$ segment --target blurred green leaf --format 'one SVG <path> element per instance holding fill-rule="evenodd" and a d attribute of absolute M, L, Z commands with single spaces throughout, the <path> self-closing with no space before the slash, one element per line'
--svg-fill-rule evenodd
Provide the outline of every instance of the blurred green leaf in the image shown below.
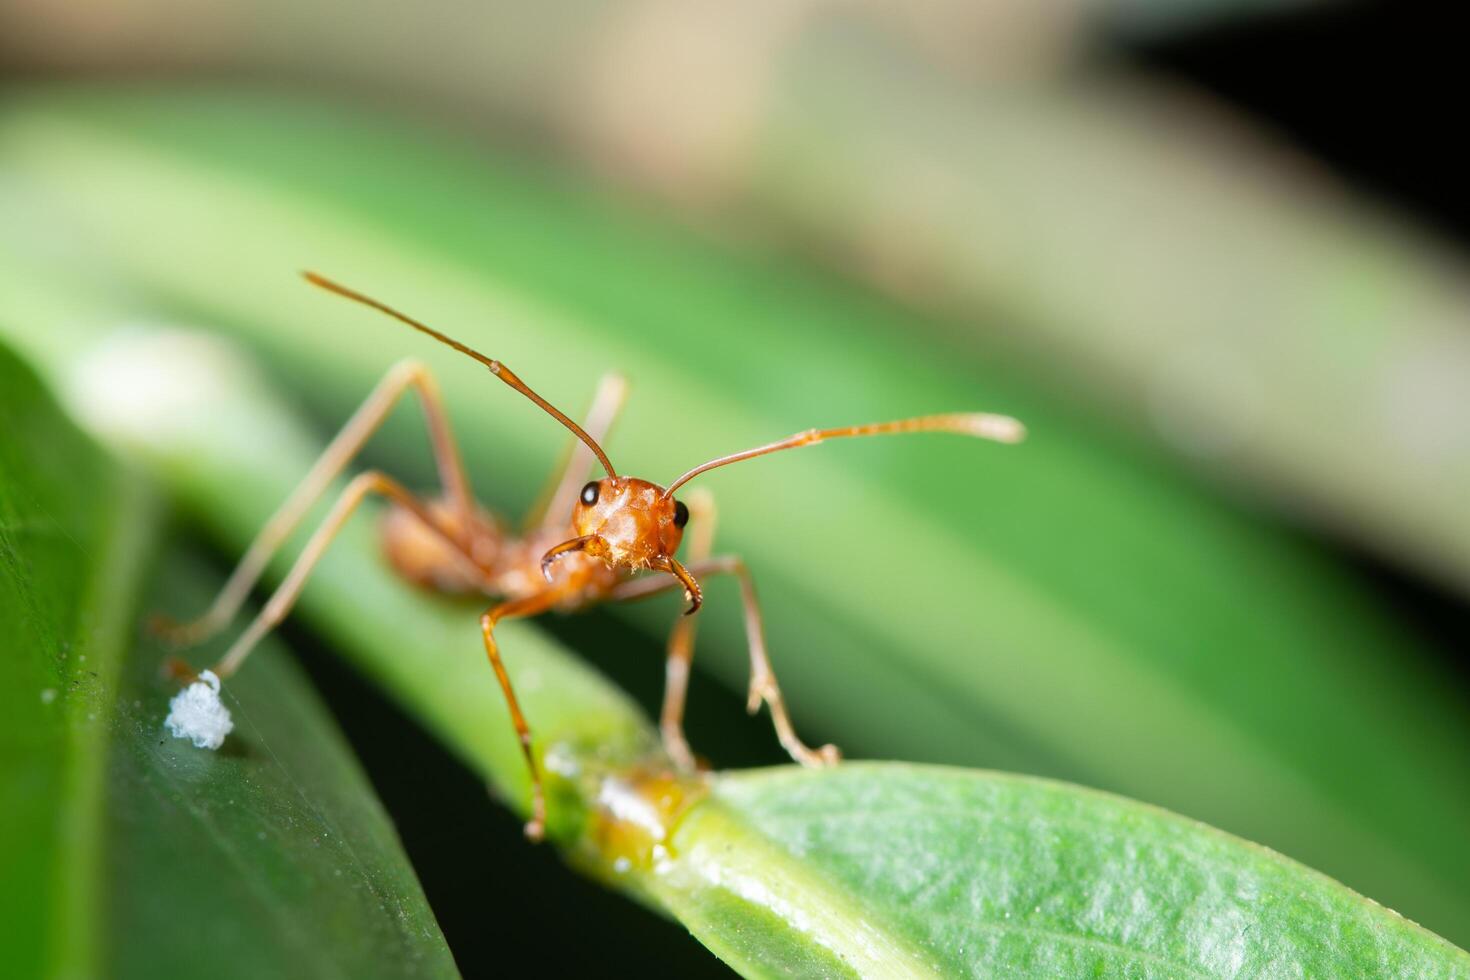
<path fill-rule="evenodd" d="M 110 463 L 61 416 L 30 373 L 0 347 L 0 619 L 6 634 L 0 677 L 0 854 L 6 885 L 0 892 L 0 974 L 17 977 L 456 976 L 453 962 L 390 824 L 319 701 L 275 644 L 264 648 L 227 697 L 237 728 L 221 752 L 206 752 L 164 734 L 169 688 L 159 678 L 164 652 L 151 644 L 136 645 L 138 604 L 159 522 L 136 480 Z M 218 579 L 175 553 L 148 596 L 151 603 L 204 602 Z"/>
<path fill-rule="evenodd" d="M 1212 499 L 1145 449 L 1061 408 L 1062 400 L 1000 363 L 968 365 L 913 340 L 911 317 L 768 256 L 750 255 L 659 227 L 524 161 L 487 156 L 369 115 L 240 95 L 178 97 L 152 93 L 131 98 L 49 95 L 15 103 L 0 125 L 0 181 L 12 191 L 14 221 L 0 239 L 0 317 L 43 329 L 21 340 L 63 364 L 70 353 L 64 331 L 108 328 L 128 311 L 224 326 L 261 348 L 308 402 L 336 424 L 398 355 L 417 353 L 437 367 L 484 499 L 509 513 L 531 501 L 562 440 L 557 428 L 465 362 L 289 280 L 287 270 L 309 265 L 372 291 L 505 360 L 568 412 L 580 411 L 599 371 L 619 367 L 633 375 L 634 399 L 610 452 L 628 471 L 663 479 L 701 459 L 810 426 L 967 407 L 1009 411 L 1029 423 L 1033 440 L 1017 450 L 938 438 L 826 447 L 712 473 L 727 541 L 750 559 L 766 601 L 773 655 L 800 727 L 824 729 L 851 751 L 1016 768 L 1081 780 L 1179 809 L 1303 858 L 1452 935 L 1470 921 L 1470 857 L 1462 830 L 1470 815 L 1470 789 L 1460 775 L 1466 719 L 1444 683 L 1415 662 L 1416 643 L 1354 582 L 1313 552 Z M 219 472 L 195 490 L 194 507 L 239 546 L 310 456 L 300 437 L 266 426 L 217 446 Z M 746 662 L 734 595 L 713 585 L 699 659 L 742 688 Z M 377 458 L 425 474 L 421 431 L 407 418 L 388 430 Z M 345 571 L 340 582 L 332 618 L 355 642 L 382 644 L 354 613 Z M 676 613 L 671 603 L 617 611 L 662 633 Z M 371 668 L 411 692 L 432 682 L 383 658 Z M 387 577 L 368 594 L 393 609 L 397 591 Z M 420 709 L 442 730 L 442 704 L 420 696 Z M 475 644 L 468 619 L 452 634 L 456 651 Z M 506 642 L 532 648 L 534 628 Z"/>
<path fill-rule="evenodd" d="M 751 152 L 727 200 L 767 216 L 830 260 L 919 308 L 951 314 L 937 329 L 959 365 L 972 358 L 982 369 L 1000 347 L 1229 487 L 1250 482 L 1296 519 L 1319 525 L 1465 589 L 1470 588 L 1470 511 L 1462 503 L 1470 478 L 1470 317 L 1470 264 L 1442 236 L 1349 186 L 1327 166 L 1203 94 L 1112 63 L 1054 86 L 982 88 L 958 83 L 899 48 L 835 25 L 806 33 L 771 84 Z M 704 174 L 686 166 L 660 171 L 669 194 L 704 188 Z M 651 156 L 684 134 L 660 132 L 661 119 L 622 137 L 649 136 Z M 1166 9 L 1169 4 L 1123 2 L 1119 10 Z"/>

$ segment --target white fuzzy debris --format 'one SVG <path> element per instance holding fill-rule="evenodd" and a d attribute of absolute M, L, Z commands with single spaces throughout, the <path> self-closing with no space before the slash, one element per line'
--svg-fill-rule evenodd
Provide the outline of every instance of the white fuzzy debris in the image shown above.
<path fill-rule="evenodd" d="M 165 726 L 174 737 L 190 739 L 196 747 L 217 750 L 233 728 L 232 716 L 220 699 L 220 680 L 212 671 L 204 670 L 198 679 L 172 698 L 170 704 L 170 712 L 165 721 Z"/>

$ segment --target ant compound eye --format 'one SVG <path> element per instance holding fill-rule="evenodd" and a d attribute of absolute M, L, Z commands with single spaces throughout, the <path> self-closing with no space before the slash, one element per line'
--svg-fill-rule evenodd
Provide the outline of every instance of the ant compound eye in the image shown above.
<path fill-rule="evenodd" d="M 596 504 L 599 498 L 600 484 L 598 481 L 593 481 L 586 484 L 581 490 L 580 499 L 583 504 L 590 506 Z"/>
<path fill-rule="evenodd" d="M 673 522 L 675 526 L 682 529 L 687 523 L 689 519 L 689 511 L 686 505 L 681 501 L 676 501 Z"/>

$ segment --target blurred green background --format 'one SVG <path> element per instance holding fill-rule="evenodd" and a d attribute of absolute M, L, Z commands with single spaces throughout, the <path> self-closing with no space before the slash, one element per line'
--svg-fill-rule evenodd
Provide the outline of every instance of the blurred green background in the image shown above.
<path fill-rule="evenodd" d="M 242 340 L 329 434 L 395 359 L 420 356 L 440 374 L 481 500 L 507 515 L 527 509 L 564 446 L 557 427 L 448 352 L 306 289 L 293 276 L 308 266 L 369 291 L 502 359 L 570 415 L 581 412 L 601 371 L 619 369 L 633 383 L 628 412 L 607 448 L 621 469 L 663 482 L 697 461 L 806 428 L 968 408 L 1024 419 L 1032 438 L 1015 449 L 933 437 L 841 443 L 738 466 L 702 479 L 720 501 L 719 547 L 746 555 L 764 597 L 773 658 L 801 732 L 858 756 L 946 762 L 1060 777 L 1158 804 L 1283 851 L 1463 945 L 1470 941 L 1465 594 L 1470 587 L 1470 282 L 1461 248 L 1470 208 L 1443 130 L 1414 128 L 1387 109 L 1401 99 L 1435 110 L 1433 73 L 1360 75 L 1362 56 L 1435 35 L 1433 26 L 1389 5 L 1133 0 L 748 3 L 562 0 L 547 4 L 260 4 L 0 0 L 0 319 L 19 348 L 67 348 L 74 325 L 181 324 Z M 284 631 L 345 728 L 397 827 L 462 970 L 491 972 L 500 933 L 546 937 L 546 969 L 616 971 L 659 954 L 683 975 L 718 967 L 693 941 L 518 844 L 516 823 L 408 720 L 295 626 Z M 691 741 L 720 767 L 782 761 L 766 723 L 742 715 L 745 656 L 734 587 L 716 583 L 705 613 L 690 713 Z M 672 599 L 541 624 L 654 706 Z M 366 456 L 418 486 L 433 482 L 418 419 L 402 411 Z M 568 920 L 588 935 L 579 947 L 553 941 Z"/>

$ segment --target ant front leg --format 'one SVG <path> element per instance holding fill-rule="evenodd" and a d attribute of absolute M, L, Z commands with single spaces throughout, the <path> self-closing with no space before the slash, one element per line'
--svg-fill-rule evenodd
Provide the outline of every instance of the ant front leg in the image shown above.
<path fill-rule="evenodd" d="M 695 760 L 684 731 L 683 720 L 685 714 L 690 666 L 692 661 L 698 618 L 685 614 L 677 620 L 671 632 L 667 648 L 665 693 L 660 716 L 661 735 L 667 752 L 681 769 L 691 770 L 695 768 Z M 689 550 L 690 561 L 697 563 L 708 559 L 712 550 L 717 514 L 713 496 L 709 491 L 699 488 L 689 495 L 688 502 L 692 532 Z"/>
<path fill-rule="evenodd" d="M 524 827 L 526 835 L 531 841 L 540 841 L 544 836 L 546 824 L 546 807 L 542 778 L 533 752 L 531 732 L 516 696 L 493 635 L 496 624 L 503 619 L 529 617 L 545 612 L 563 597 L 564 589 L 548 589 L 530 596 L 497 605 L 483 614 L 480 621 L 484 644 L 491 665 L 504 694 L 530 776 L 532 817 Z"/>
<path fill-rule="evenodd" d="M 474 506 L 459 452 L 451 434 L 438 389 L 427 368 L 417 361 L 403 361 L 391 368 L 259 533 L 208 610 L 194 621 L 178 624 L 156 616 L 152 625 L 163 635 L 180 647 L 199 643 L 218 633 L 232 620 L 266 568 L 269 561 L 314 504 L 378 428 L 406 390 L 415 388 L 422 403 L 434 455 L 447 500 L 462 534 L 472 526 Z"/>
<path fill-rule="evenodd" d="M 660 731 L 665 750 L 679 769 L 689 771 L 696 768 L 696 761 L 684 732 L 683 720 L 698 617 L 685 614 L 676 621 L 667 645 L 665 691 L 660 716 Z M 691 533 L 689 552 L 690 560 L 696 562 L 708 558 L 712 548 L 716 513 L 712 495 L 702 488 L 694 491 L 688 498 Z"/>
<path fill-rule="evenodd" d="M 779 741 L 797 763 L 813 767 L 829 765 L 841 760 L 840 750 L 830 744 L 814 750 L 798 738 L 766 651 L 763 620 L 752 580 L 742 560 L 732 556 L 707 558 L 713 544 L 715 508 L 711 494 L 697 491 L 689 497 L 691 537 L 689 575 L 729 574 L 736 576 L 740 585 L 751 668 L 747 710 L 753 715 L 764 701 L 769 707 Z M 668 645 L 665 694 L 660 720 L 665 749 L 678 767 L 693 769 L 695 762 L 683 729 L 690 666 L 693 654 L 697 617 L 684 615 L 675 623 Z M 653 595 L 683 584 L 678 581 L 642 578 L 622 584 L 608 597 L 613 600 L 629 600 Z"/>

